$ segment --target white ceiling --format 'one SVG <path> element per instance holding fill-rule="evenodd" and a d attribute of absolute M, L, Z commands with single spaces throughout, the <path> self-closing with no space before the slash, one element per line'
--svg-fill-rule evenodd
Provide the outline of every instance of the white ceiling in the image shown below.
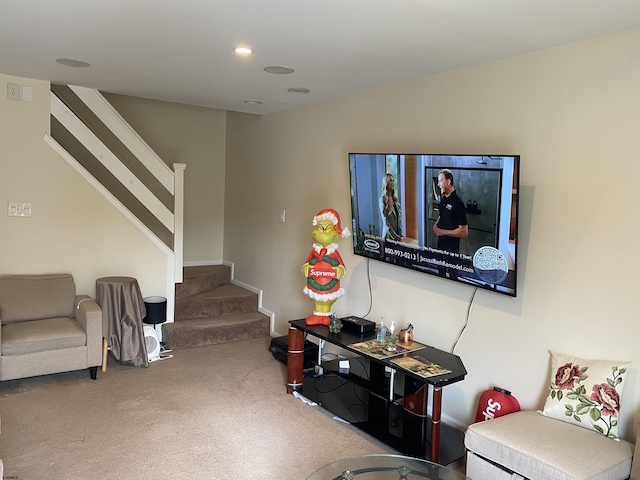
<path fill-rule="evenodd" d="M 399 82 L 573 42 L 640 27 L 640 0 L 0 0 L 0 73 L 95 88 L 101 91 L 257 114 L 265 114 Z M 56 58 L 69 58 L 89 62 L 90 68 L 70 68 L 55 63 Z M 271 64 L 293 67 L 296 72 L 286 75 L 267 74 L 262 68 Z M 237 44 L 253 47 L 254 55 L 241 58 L 231 51 Z M 290 87 L 309 88 L 310 94 L 288 93 Z M 261 105 L 244 104 L 247 99 L 261 100 Z"/>

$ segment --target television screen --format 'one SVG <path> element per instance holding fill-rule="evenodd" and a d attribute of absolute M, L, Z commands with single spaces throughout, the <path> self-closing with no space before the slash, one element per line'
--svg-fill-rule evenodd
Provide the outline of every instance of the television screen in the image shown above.
<path fill-rule="evenodd" d="M 518 215 L 519 156 L 507 155 L 474 155 L 350 153 L 350 167 L 352 219 L 354 250 L 355 254 L 515 297 L 517 268 L 516 255 Z"/>

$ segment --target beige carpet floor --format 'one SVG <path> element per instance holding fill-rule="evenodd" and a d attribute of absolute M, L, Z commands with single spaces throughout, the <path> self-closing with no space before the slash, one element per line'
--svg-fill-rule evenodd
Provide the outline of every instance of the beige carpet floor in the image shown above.
<path fill-rule="evenodd" d="M 252 340 L 174 351 L 174 358 L 152 363 L 148 368 L 124 367 L 111 359 L 106 373 L 98 372 L 98 380 L 91 381 L 87 370 L 0 383 L 0 410 L 1 420 L 0 453 L 7 477 L 22 480 L 47 479 L 304 479 L 324 464 L 349 456 L 378 453 L 396 453 L 354 427 L 332 419 L 332 415 L 320 407 L 311 407 L 286 392 L 286 367 L 272 358 L 268 349 L 270 338 L 265 337 Z"/>

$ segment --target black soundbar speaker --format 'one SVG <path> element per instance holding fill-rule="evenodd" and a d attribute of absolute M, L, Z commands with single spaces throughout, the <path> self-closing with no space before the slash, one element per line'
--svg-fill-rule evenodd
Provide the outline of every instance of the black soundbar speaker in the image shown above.
<path fill-rule="evenodd" d="M 340 319 L 343 325 L 343 329 L 348 332 L 362 335 L 364 333 L 371 332 L 375 330 L 375 322 L 358 317 L 354 316 L 349 316 Z"/>

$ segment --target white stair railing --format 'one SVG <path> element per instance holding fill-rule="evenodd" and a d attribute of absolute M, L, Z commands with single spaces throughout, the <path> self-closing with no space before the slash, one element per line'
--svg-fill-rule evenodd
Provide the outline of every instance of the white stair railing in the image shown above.
<path fill-rule="evenodd" d="M 184 183 L 184 171 L 187 165 L 180 163 L 172 163 L 173 171 L 165 164 L 97 90 L 80 87 L 69 87 L 82 102 L 89 107 L 95 116 L 116 136 L 147 170 L 173 197 L 173 212 L 162 203 L 158 198 L 102 141 L 68 106 L 51 91 L 51 114 L 98 160 L 110 171 L 113 175 L 173 236 L 173 249 L 169 248 L 156 235 L 110 192 L 50 135 L 45 133 L 44 139 L 53 149 L 111 202 L 117 208 L 142 232 L 166 254 L 171 264 L 169 269 L 173 284 L 182 282 L 183 262 Z"/>
<path fill-rule="evenodd" d="M 92 111 L 104 124 L 133 154 L 159 181 L 170 193 L 174 195 L 174 175 L 169 168 L 135 131 L 97 90 L 83 87 L 68 86 Z"/>

